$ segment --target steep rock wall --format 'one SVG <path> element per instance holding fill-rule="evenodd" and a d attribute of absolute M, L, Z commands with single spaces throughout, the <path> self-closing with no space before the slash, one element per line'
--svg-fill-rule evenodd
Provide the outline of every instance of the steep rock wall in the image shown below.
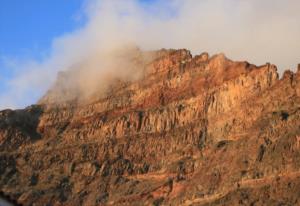
<path fill-rule="evenodd" d="M 155 53 L 153 61 L 143 66 L 144 76 L 137 80 L 125 82 L 117 80 L 111 84 L 105 95 L 99 93 L 84 101 L 76 99 L 57 102 L 54 100 L 65 93 L 56 92 L 63 79 L 59 79 L 57 83 L 39 103 L 23 110 L 13 111 L 8 110 L 0 112 L 0 174 L 0 189 L 25 205 L 37 204 L 68 205 L 184 205 L 219 204 L 218 200 L 229 205 L 234 201 L 233 197 L 239 198 L 246 193 L 250 195 L 248 202 L 254 201 L 260 188 L 256 189 L 252 184 L 257 180 L 261 186 L 275 187 L 274 178 L 281 175 L 285 177 L 277 181 L 282 185 L 287 184 L 286 178 L 297 181 L 299 168 L 300 104 L 299 92 L 300 84 L 300 73 L 287 73 L 279 80 L 275 65 L 267 64 L 259 67 L 245 62 L 237 62 L 227 59 L 222 53 L 211 57 L 206 53 L 193 57 L 189 51 L 183 50 L 162 50 Z M 279 202 L 283 199 L 280 194 L 299 190 L 299 184 L 295 183 L 289 190 L 275 192 L 270 202 Z M 299 199 L 292 195 L 287 201 L 292 205 Z M 224 196 L 231 197 L 224 200 Z"/>

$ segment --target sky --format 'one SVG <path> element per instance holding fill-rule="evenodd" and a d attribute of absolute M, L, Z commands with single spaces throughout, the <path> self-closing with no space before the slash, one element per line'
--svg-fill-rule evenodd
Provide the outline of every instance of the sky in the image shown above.
<path fill-rule="evenodd" d="M 25 89 L 26 91 L 14 87 L 14 80 L 20 76 L 20 73 L 24 74 L 28 68 L 22 66 L 23 63 L 27 64 L 31 61 L 42 61 L 48 57 L 51 52 L 53 40 L 58 37 L 82 27 L 87 21 L 84 11 L 85 7 L 89 2 L 85 0 L 22 0 L 1 0 L 0 3 L 0 109 L 11 108 L 21 108 L 35 103 L 44 93 L 50 84 L 49 82 L 46 87 L 38 88 Z M 139 0 L 140 6 L 147 7 L 156 3 L 156 0 Z"/>
<path fill-rule="evenodd" d="M 212 54 L 223 52 L 230 58 L 236 60 L 247 60 L 258 65 L 268 62 L 276 64 L 280 73 L 287 69 L 294 69 L 300 61 L 299 53 L 300 45 L 300 0 L 255 0 L 249 1 L 241 0 L 141 0 L 32 0 L 0 0 L 0 109 L 9 108 L 22 108 L 28 105 L 36 103 L 55 81 L 58 72 L 69 69 L 75 65 L 80 65 L 87 74 L 90 68 L 97 71 L 97 76 L 102 76 L 109 70 L 95 60 L 105 56 L 110 51 L 128 44 L 133 44 L 145 50 L 165 48 L 188 48 L 195 54 L 206 51 Z M 84 81 L 91 80 L 91 76 L 86 75 Z M 121 68 L 126 72 L 126 68 Z"/>
<path fill-rule="evenodd" d="M 43 1 L 37 0 L 28 0 L 24 1 L 20 0 L 1 0 L 0 3 L 0 99 L 0 109 L 3 109 L 7 107 L 15 108 L 16 107 L 23 107 L 33 103 L 42 95 L 33 89 L 32 92 L 26 92 L 26 95 L 16 94 L 18 96 L 11 95 L 7 95 L 8 90 L 13 90 L 13 89 L 9 82 L 14 79 L 24 68 L 18 67 L 20 62 L 30 59 L 40 60 L 44 58 L 50 51 L 53 38 L 75 29 L 83 25 L 84 23 L 84 17 L 79 14 L 83 4 L 82 0 L 47 0 Z M 20 99 L 17 97 L 20 95 Z"/>

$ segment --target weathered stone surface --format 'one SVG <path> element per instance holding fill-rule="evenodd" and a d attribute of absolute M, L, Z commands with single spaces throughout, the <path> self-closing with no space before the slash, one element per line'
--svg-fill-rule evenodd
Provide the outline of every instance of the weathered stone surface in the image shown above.
<path fill-rule="evenodd" d="M 283 78 L 279 80 L 275 65 L 267 64 L 259 67 L 248 63 L 231 61 L 223 53 L 211 57 L 206 53 L 193 57 L 189 51 L 183 50 L 161 50 L 156 52 L 153 61 L 145 66 L 143 78 L 135 81 L 113 83 L 106 95 L 95 96 L 84 102 L 75 100 L 57 103 L 53 100 L 66 93 L 56 92 L 57 85 L 36 105 L 17 111 L 8 110 L 0 112 L 0 189 L 24 205 L 120 205 L 273 205 L 279 204 L 294 205 L 299 204 L 300 182 L 300 73 L 286 72 Z M 62 84 L 63 76 L 56 84 Z"/>

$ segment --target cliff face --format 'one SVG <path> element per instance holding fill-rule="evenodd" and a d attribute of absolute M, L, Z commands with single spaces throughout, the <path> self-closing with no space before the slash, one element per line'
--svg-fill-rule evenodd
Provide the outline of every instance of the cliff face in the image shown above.
<path fill-rule="evenodd" d="M 22 110 L 0 112 L 0 189 L 24 205 L 120 205 L 271 205 L 277 204 L 290 205 L 300 205 L 300 73 L 285 72 L 283 78 L 279 80 L 275 65 L 268 64 L 259 67 L 245 62 L 233 62 L 221 54 L 210 57 L 206 53 L 193 57 L 188 50 L 159 50 L 153 56 L 153 60 L 143 66 L 144 76 L 137 80 L 125 82 L 117 81 L 110 86 L 106 93 L 82 102 L 74 99 L 56 104 L 53 98 L 63 98 L 66 92 L 56 91 L 57 85 L 37 104 Z M 56 84 L 62 84 L 63 76 Z"/>

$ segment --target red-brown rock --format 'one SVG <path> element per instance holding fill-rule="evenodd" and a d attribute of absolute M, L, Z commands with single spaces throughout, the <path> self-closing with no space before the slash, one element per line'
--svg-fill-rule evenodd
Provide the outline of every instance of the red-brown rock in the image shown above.
<path fill-rule="evenodd" d="M 60 80 L 39 103 L 23 110 L 12 111 L 8 110 L 0 112 L 0 190 L 26 205 L 202 205 L 300 205 L 300 77 L 286 72 L 283 79 L 278 78 L 276 66 L 268 64 L 259 67 L 245 62 L 237 62 L 230 60 L 222 53 L 211 57 L 206 53 L 193 57 L 189 51 L 183 50 L 162 50 L 155 52 L 154 59 L 146 65 L 143 78 L 133 81 L 113 83 L 105 95 L 94 96 L 83 102 L 73 98 L 77 90 L 68 101 L 58 103 L 54 100 L 69 92 L 61 90 L 62 81 L 69 74 L 61 74 Z"/>

